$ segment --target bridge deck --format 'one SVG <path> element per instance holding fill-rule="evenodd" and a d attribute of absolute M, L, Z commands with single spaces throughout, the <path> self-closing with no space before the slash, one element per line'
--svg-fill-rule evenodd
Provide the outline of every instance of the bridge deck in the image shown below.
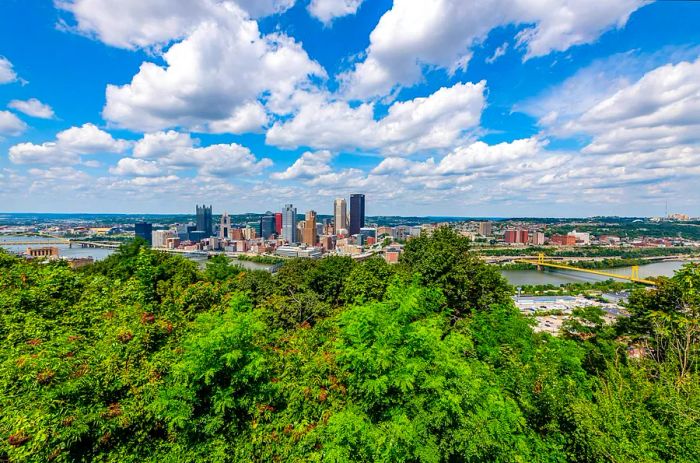
<path fill-rule="evenodd" d="M 517 260 L 517 262 L 526 263 L 537 266 L 541 266 L 560 269 L 576 271 L 614 278 L 621 279 L 648 285 L 654 285 L 658 284 L 654 281 L 636 277 L 618 274 L 592 269 L 587 269 L 561 264 L 557 264 L 540 260 Z"/>

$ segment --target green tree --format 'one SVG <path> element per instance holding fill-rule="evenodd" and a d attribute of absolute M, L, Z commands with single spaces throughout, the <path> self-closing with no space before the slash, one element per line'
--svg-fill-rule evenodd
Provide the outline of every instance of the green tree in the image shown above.
<path fill-rule="evenodd" d="M 350 257 L 336 256 L 331 256 L 321 259 L 320 261 L 307 276 L 308 280 L 308 287 L 316 293 L 320 299 L 332 305 L 339 305 L 343 292 L 346 279 L 354 267 L 354 262 Z"/>
<path fill-rule="evenodd" d="M 345 281 L 343 296 L 344 300 L 357 303 L 382 300 L 395 274 L 395 269 L 380 258 L 373 258 L 357 264 L 352 270 Z"/>
<path fill-rule="evenodd" d="M 450 227 L 439 227 L 430 235 L 424 233 L 408 241 L 401 257 L 401 263 L 406 266 L 411 273 L 419 273 L 422 284 L 438 286 L 443 292 L 448 306 L 452 311 L 456 320 L 472 310 L 483 310 L 493 304 L 508 303 L 512 290 L 494 266 L 483 263 L 470 249 L 469 239 L 460 235 Z"/>
<path fill-rule="evenodd" d="M 218 281 L 225 281 L 232 278 L 237 275 L 242 271 L 242 267 L 231 265 L 230 259 L 223 255 L 216 255 L 207 261 L 205 272 L 205 278 L 208 280 L 213 282 Z"/>

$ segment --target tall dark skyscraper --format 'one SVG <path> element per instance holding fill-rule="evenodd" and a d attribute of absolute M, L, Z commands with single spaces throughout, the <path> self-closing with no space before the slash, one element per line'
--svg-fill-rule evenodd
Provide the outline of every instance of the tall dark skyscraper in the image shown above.
<path fill-rule="evenodd" d="M 352 235 L 359 234 L 361 228 L 365 226 L 365 194 L 352 194 L 350 197 L 350 218 L 349 233 Z"/>
<path fill-rule="evenodd" d="M 208 207 L 204 205 L 201 206 L 197 205 L 196 208 L 196 221 L 197 231 L 204 232 L 204 237 L 208 237 L 212 236 L 213 232 L 212 205 Z"/>
<path fill-rule="evenodd" d="M 135 236 L 142 238 L 147 241 L 148 245 L 152 245 L 152 223 L 141 222 L 135 224 Z"/>
<path fill-rule="evenodd" d="M 276 234 L 276 224 L 275 215 L 269 212 L 260 218 L 260 223 L 261 237 L 265 239 L 269 239 L 272 235 Z"/>

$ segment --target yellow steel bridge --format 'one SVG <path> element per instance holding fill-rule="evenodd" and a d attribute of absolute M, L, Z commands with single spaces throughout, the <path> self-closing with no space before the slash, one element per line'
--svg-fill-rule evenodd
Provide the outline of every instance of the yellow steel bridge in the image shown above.
<path fill-rule="evenodd" d="M 559 263 L 555 263 L 550 261 L 545 260 L 544 254 L 539 254 L 537 260 L 531 259 L 518 259 L 516 262 L 526 263 L 540 267 L 544 267 L 575 271 L 599 275 L 611 278 L 622 279 L 647 285 L 656 285 L 656 281 L 640 278 L 639 275 L 639 266 L 632 266 L 630 275 L 625 275 L 612 273 L 599 270 L 581 268 Z"/>

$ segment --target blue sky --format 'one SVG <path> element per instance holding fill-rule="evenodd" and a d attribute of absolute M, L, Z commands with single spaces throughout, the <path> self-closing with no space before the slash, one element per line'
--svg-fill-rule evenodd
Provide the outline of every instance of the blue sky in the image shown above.
<path fill-rule="evenodd" d="M 474 2 L 455 0 L 149 0 L 75 0 L 37 1 L 5 0 L 0 7 L 0 211 L 173 213 L 191 211 L 196 203 L 211 202 L 218 211 L 240 212 L 274 210 L 291 201 L 299 208 L 330 212 L 334 198 L 365 192 L 368 214 L 502 216 L 660 215 L 666 209 L 700 216 L 700 27 L 700 4 L 693 2 L 642 2 L 635 0 L 493 0 Z"/>

